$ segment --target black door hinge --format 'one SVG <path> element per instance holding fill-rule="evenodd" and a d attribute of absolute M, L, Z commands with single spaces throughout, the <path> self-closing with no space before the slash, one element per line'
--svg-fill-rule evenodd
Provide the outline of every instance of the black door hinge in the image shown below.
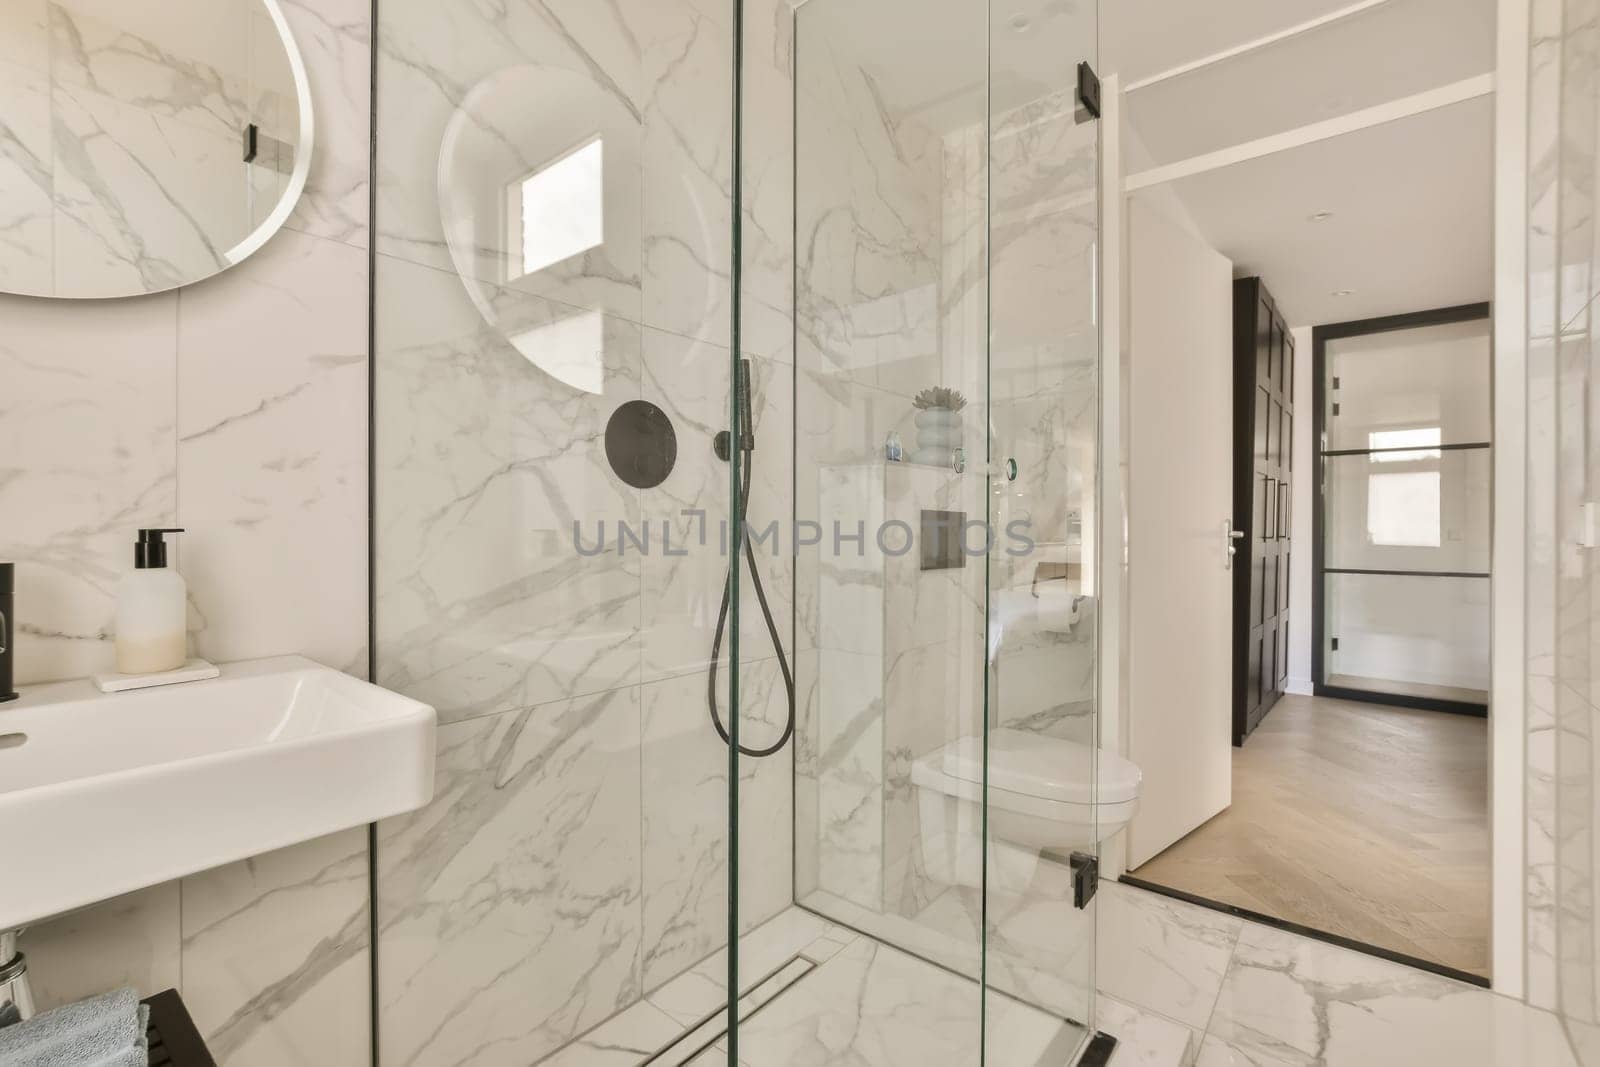
<path fill-rule="evenodd" d="M 1098 119 L 1101 114 L 1101 85 L 1100 80 L 1089 63 L 1085 61 L 1079 63 L 1077 70 L 1078 82 L 1077 87 L 1078 101 L 1081 109 L 1078 118 L 1080 122 Z"/>
<path fill-rule="evenodd" d="M 1339 646 L 1339 640 L 1336 636 L 1331 639 L 1331 650 L 1338 650 Z"/>
<path fill-rule="evenodd" d="M 1092 900 L 1097 891 L 1099 878 L 1097 857 L 1086 853 L 1074 852 L 1069 856 L 1069 862 L 1072 872 L 1074 907 L 1081 910 Z"/>

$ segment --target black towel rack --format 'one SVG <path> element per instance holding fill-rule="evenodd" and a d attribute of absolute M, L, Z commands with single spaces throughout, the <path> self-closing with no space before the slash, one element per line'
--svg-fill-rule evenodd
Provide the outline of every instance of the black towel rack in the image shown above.
<path fill-rule="evenodd" d="M 149 1067 L 218 1067 L 176 990 L 169 989 L 145 999 L 143 1003 L 150 1008 L 148 1031 L 149 1053 Z"/>

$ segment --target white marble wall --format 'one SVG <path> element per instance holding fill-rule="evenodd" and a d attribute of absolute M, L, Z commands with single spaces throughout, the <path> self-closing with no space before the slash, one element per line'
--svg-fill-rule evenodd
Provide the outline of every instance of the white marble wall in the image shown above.
<path fill-rule="evenodd" d="M 726 943 L 729 883 L 728 753 L 707 716 L 707 671 L 726 567 L 718 525 L 729 514 L 728 467 L 712 455 L 711 436 L 727 424 L 730 345 L 732 6 L 716 0 L 569 0 L 503 7 L 402 0 L 384 4 L 379 35 L 376 317 L 376 663 L 380 682 L 432 702 L 441 712 L 439 797 L 427 810 L 383 825 L 378 850 L 380 1048 L 385 1064 L 523 1065 L 538 1060 L 704 959 Z M 789 8 L 785 3 L 747 3 L 743 350 L 753 362 L 757 445 L 750 516 L 756 528 L 792 515 L 793 362 L 788 313 L 791 250 Z M 741 759 L 740 907 L 746 929 L 792 902 L 792 745 L 769 759 Z M 600 243 L 525 273 L 518 184 L 597 137 L 600 142 Z M 763 746 L 781 735 L 788 703 L 780 668 L 746 573 L 739 630 L 741 740 Z M 676 429 L 677 465 L 658 487 L 633 489 L 610 470 L 603 437 L 614 410 L 631 399 L 655 403 Z M 758 561 L 785 653 L 794 658 L 791 562 L 761 548 Z M 730 651 L 724 639 L 718 686 L 725 719 Z"/>
<path fill-rule="evenodd" d="M 1591 0 L 1539 0 L 1533 6 L 1530 89 L 1528 549 L 1528 784 L 1527 983 L 1530 1002 L 1558 1010 L 1582 1062 L 1600 1064 L 1600 890 L 1593 839 L 1600 812 L 1596 745 L 1600 700 L 1597 696 L 1596 620 L 1600 597 L 1590 551 L 1581 547 L 1583 505 L 1594 498 L 1593 472 L 1600 469 L 1592 385 L 1600 349 L 1594 330 L 1594 305 L 1600 291 L 1600 232 L 1593 217 L 1600 190 L 1600 5 Z"/>
<path fill-rule="evenodd" d="M 17 561 L 18 679 L 24 683 L 81 676 L 110 665 L 114 591 L 139 526 L 185 526 L 174 553 L 190 587 L 192 648 L 220 661 L 296 652 L 359 674 L 366 668 L 366 236 L 369 8 L 363 0 L 320 0 L 284 5 L 308 64 L 323 137 L 310 186 L 288 227 L 245 264 L 193 287 L 153 297 L 78 302 L 0 296 L 0 558 Z M 23 937 L 41 1000 L 46 1006 L 130 982 L 146 994 L 178 986 L 221 1063 L 234 1067 L 294 1064 L 353 1067 L 369 1062 L 366 829 L 357 829 L 154 888 L 41 925 Z M 29 6 L 7 4 L 3 19 Z M 0 32 L 0 49 L 18 40 Z"/>

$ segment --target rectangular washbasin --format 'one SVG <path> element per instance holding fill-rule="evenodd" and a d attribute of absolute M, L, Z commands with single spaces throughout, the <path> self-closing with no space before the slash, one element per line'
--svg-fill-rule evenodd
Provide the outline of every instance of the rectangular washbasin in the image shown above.
<path fill-rule="evenodd" d="M 86 680 L 25 687 L 18 701 L 0 705 L 0 905 L 0 932 L 111 897 L 420 807 L 433 797 L 435 713 L 429 706 L 304 659 L 291 656 L 224 665 L 217 679 L 104 695 Z"/>

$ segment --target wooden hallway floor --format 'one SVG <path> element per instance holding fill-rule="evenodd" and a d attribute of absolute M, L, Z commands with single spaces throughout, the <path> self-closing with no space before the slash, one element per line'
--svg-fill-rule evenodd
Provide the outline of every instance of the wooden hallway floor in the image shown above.
<path fill-rule="evenodd" d="M 1488 976 L 1490 877 L 1487 723 L 1485 719 L 1287 694 L 1233 757 L 1233 805 L 1130 874 L 1147 881 L 1479 975 Z"/>

